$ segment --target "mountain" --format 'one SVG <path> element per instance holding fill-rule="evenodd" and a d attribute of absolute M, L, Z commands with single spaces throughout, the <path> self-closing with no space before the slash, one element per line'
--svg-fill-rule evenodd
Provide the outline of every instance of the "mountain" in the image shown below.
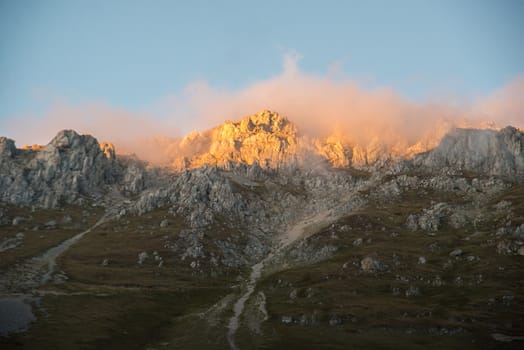
<path fill-rule="evenodd" d="M 158 141 L 167 157 L 167 172 L 173 174 L 185 170 L 214 167 L 235 172 L 235 168 L 244 168 L 251 172 L 259 173 L 264 169 L 281 173 L 284 178 L 294 171 L 305 172 L 322 165 L 327 171 L 338 169 L 354 169 L 372 172 L 392 173 L 418 171 L 430 174 L 446 172 L 467 172 L 483 175 L 505 176 L 511 179 L 520 181 L 524 175 L 523 133 L 516 128 L 508 127 L 501 130 L 453 129 L 438 142 L 427 140 L 416 140 L 411 143 L 389 145 L 376 137 L 367 144 L 357 144 L 340 134 L 334 134 L 323 137 L 311 137 L 301 134 L 295 125 L 277 113 L 265 110 L 236 122 L 227 121 L 222 125 L 204 132 L 194 132 L 181 139 L 163 139 Z M 79 204 L 88 197 L 102 197 L 111 188 L 118 192 L 124 190 L 136 194 L 146 189 L 146 177 L 154 183 L 162 177 L 147 169 L 146 163 L 128 156 L 117 156 L 113 144 L 100 142 L 90 135 L 79 135 L 73 130 L 63 130 L 47 146 L 38 148 L 25 147 L 17 150 L 13 141 L 4 137 L 0 139 L 0 186 L 3 190 L 0 196 L 0 200 L 18 205 L 35 205 L 43 207 L 54 208 L 62 204 Z M 428 149 L 433 143 L 436 147 Z"/>
<path fill-rule="evenodd" d="M 514 127 L 507 127 L 499 131 L 489 130 L 457 129 L 447 134 L 436 148 L 424 154 L 419 155 L 415 161 L 415 164 L 434 171 L 438 169 L 447 168 L 459 171 L 467 171 L 479 174 L 506 176 L 523 179 L 524 175 L 524 142 L 523 133 Z"/>
<path fill-rule="evenodd" d="M 133 171 L 132 167 L 126 166 L 116 156 L 114 146 L 109 143 L 99 143 L 94 137 L 87 135 L 80 135 L 72 130 L 63 130 L 57 134 L 49 144 L 39 150 L 29 149 L 17 149 L 12 140 L 5 138 L 0 138 L 0 185 L 1 191 L 0 200 L 18 205 L 33 205 L 50 208 L 55 208 L 64 204 L 82 204 L 85 197 L 101 197 L 108 186 L 119 184 L 124 186 L 133 187 L 137 179 L 126 179 L 126 172 Z"/>
<path fill-rule="evenodd" d="M 440 139 L 441 130 L 419 140 L 401 141 L 378 135 L 361 144 L 339 132 L 328 135 L 306 136 L 289 120 L 275 112 L 262 111 L 254 115 L 179 139 L 163 138 L 156 141 L 167 163 L 159 167 L 132 156 L 120 156 L 113 145 L 70 130 L 61 131 L 47 146 L 16 148 L 13 140 L 0 137 L 0 311 L 1 348 L 72 348 L 81 343 L 84 348 L 285 348 L 306 347 L 323 348 L 428 347 L 519 348 L 523 329 L 522 270 L 524 266 L 524 133 L 510 126 L 500 130 L 453 129 Z M 28 315 L 13 323 L 14 315 Z"/>
<path fill-rule="evenodd" d="M 275 112 L 264 110 L 256 114 L 248 116 L 236 122 L 228 121 L 221 125 L 203 132 L 193 132 L 181 139 L 159 138 L 152 140 L 155 149 L 160 149 L 164 156 L 158 158 L 167 159 L 164 164 L 178 170 L 192 169 L 210 165 L 226 168 L 232 163 L 257 164 L 265 168 L 310 167 L 314 164 L 326 163 L 336 168 L 353 168 L 367 170 L 380 167 L 389 167 L 403 160 L 410 160 L 418 154 L 431 151 L 438 147 L 442 139 L 448 143 L 454 134 L 466 129 L 454 129 L 452 123 L 443 121 L 431 132 L 410 140 L 402 139 L 395 135 L 379 134 L 356 141 L 351 139 L 339 130 L 330 134 L 313 136 L 301 133 L 298 127 L 284 117 Z M 471 129 L 470 134 L 478 139 L 479 155 L 487 154 L 485 149 L 499 131 L 495 130 L 493 125 L 485 125 L 490 128 L 483 131 Z M 430 157 L 424 162 L 419 161 L 416 166 L 439 167 L 446 157 L 452 157 L 451 162 L 460 161 L 461 151 L 448 154 L 447 150 L 439 151 L 444 156 Z M 514 132 L 515 139 L 507 143 L 493 144 L 489 152 L 505 151 L 507 147 L 518 147 L 520 131 L 510 127 Z M 466 134 L 458 137 L 468 143 Z M 457 149 L 466 149 L 464 145 L 458 145 Z M 490 171 L 489 163 L 483 171 Z M 504 130 L 501 135 L 513 133 Z M 444 143 L 439 148 L 447 147 Z M 514 166 L 521 167 L 520 163 Z"/>

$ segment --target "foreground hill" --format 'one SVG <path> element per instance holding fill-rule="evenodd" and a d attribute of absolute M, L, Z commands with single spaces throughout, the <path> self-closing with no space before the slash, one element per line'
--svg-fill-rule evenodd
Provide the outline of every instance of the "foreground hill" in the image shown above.
<path fill-rule="evenodd" d="M 264 112 L 177 140 L 163 142 L 170 167 L 158 168 L 132 157 L 119 156 L 111 145 L 72 131 L 62 131 L 43 149 L 17 149 L 12 140 L 0 138 L 0 327 L 2 348 L 162 348 L 171 349 L 226 348 L 420 348 L 521 348 L 524 334 L 524 274 L 524 135 L 517 129 L 487 130 L 457 129 L 447 134 L 435 148 L 420 147 L 420 140 L 397 147 L 378 141 L 362 146 L 338 136 L 306 137 L 288 120 L 271 111 Z"/>

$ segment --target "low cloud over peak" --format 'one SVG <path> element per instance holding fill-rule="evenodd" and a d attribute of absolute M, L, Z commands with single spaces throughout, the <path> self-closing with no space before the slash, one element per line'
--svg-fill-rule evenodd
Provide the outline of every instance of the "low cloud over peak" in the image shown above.
<path fill-rule="evenodd" d="M 410 145 L 428 136 L 456 126 L 481 127 L 487 122 L 493 122 L 500 126 L 513 125 L 517 127 L 524 127 L 524 77 L 519 77 L 490 96 L 476 98 L 475 102 L 458 105 L 453 102 L 413 102 L 388 87 L 364 88 L 355 81 L 342 77 L 332 70 L 326 75 L 315 75 L 304 72 L 298 67 L 298 54 L 285 55 L 282 73 L 271 78 L 253 83 L 243 88 L 235 90 L 214 87 L 203 81 L 192 82 L 181 92 L 162 98 L 146 113 L 133 112 L 101 103 L 75 104 L 55 103 L 45 114 L 19 117 L 10 121 L 7 126 L 9 137 L 14 138 L 18 144 L 48 142 L 59 129 L 74 129 L 81 133 L 89 133 L 101 140 L 114 142 L 121 151 L 134 152 L 140 148 L 139 140 L 157 136 L 179 137 L 192 130 L 204 130 L 217 125 L 228 119 L 236 120 L 264 109 L 277 111 L 296 124 L 302 133 L 314 136 L 325 136 L 335 131 L 358 143 L 367 144 L 377 139 L 384 143 L 396 144 L 401 140 Z"/>

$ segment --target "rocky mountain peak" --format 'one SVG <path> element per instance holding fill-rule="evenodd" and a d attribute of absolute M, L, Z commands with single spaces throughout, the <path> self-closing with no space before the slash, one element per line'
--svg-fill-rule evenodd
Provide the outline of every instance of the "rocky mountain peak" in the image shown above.
<path fill-rule="evenodd" d="M 47 207 L 55 207 L 63 203 L 74 203 L 81 199 L 80 195 L 90 195 L 98 193 L 103 186 L 114 182 L 116 169 L 114 147 L 105 143 L 99 144 L 96 138 L 89 135 L 80 135 L 72 130 L 61 130 L 44 148 L 37 152 L 33 149 L 17 149 L 13 141 L 5 138 L 0 139 L 0 186 L 3 190 L 0 199 L 11 203 L 39 205 Z"/>
<path fill-rule="evenodd" d="M 461 171 L 465 170 L 482 174 L 524 177 L 524 134 L 514 127 L 506 127 L 499 131 L 487 129 L 482 130 L 476 129 L 455 129 L 445 135 L 438 146 L 428 152 L 418 155 L 415 159 L 415 164 L 423 166 L 434 170 L 446 168 L 450 168 Z"/>
<path fill-rule="evenodd" d="M 177 168 L 195 168 L 206 164 L 210 165 L 227 166 L 230 162 L 252 164 L 257 163 L 264 166 L 278 168 L 283 164 L 291 162 L 296 158 L 298 138 L 298 134 L 296 126 L 286 119 L 275 112 L 264 110 L 256 114 L 244 118 L 237 122 L 228 121 L 217 127 L 202 133 L 191 133 L 171 148 L 170 155 L 172 159 L 172 164 Z"/>
<path fill-rule="evenodd" d="M 263 133 L 282 134 L 288 136 L 296 136 L 297 130 L 295 126 L 286 118 L 273 111 L 263 110 L 255 114 L 244 118 L 240 121 L 236 123 L 230 122 L 227 124 L 233 125 L 238 128 L 241 133 Z"/>
<path fill-rule="evenodd" d="M 457 173 L 466 171 L 487 175 L 503 176 L 522 179 L 524 175 L 524 133 L 510 126 L 500 130 L 455 129 L 442 138 L 437 147 L 431 146 L 432 142 L 388 144 L 378 137 L 369 140 L 364 144 L 359 144 L 342 133 L 334 133 L 324 138 L 313 138 L 299 133 L 297 126 L 284 117 L 275 112 L 264 110 L 236 121 L 228 121 L 210 130 L 192 133 L 181 139 L 165 139 L 155 149 L 166 153 L 173 172 L 209 166 L 232 170 L 239 164 L 245 168 L 260 169 L 265 168 L 278 169 L 315 168 L 318 163 L 339 168 L 351 167 L 368 171 L 394 171 L 411 168 L 430 173 L 452 172 Z M 4 137 L 0 139 L 0 200 L 16 204 L 55 207 L 63 203 L 76 203 L 83 197 L 103 192 L 108 185 L 118 184 L 120 188 L 133 193 L 138 193 L 147 186 L 148 181 L 156 181 L 156 175 L 148 175 L 145 164 L 136 159 L 116 156 L 115 148 L 111 143 L 101 142 L 89 135 L 81 135 L 72 130 L 62 130 L 44 147 L 16 148 L 14 141 Z"/>
<path fill-rule="evenodd" d="M 51 140 L 48 146 L 57 147 L 72 147 L 77 146 L 82 143 L 91 141 L 92 137 L 88 135 L 79 135 L 76 131 L 72 130 L 63 130 L 58 132 L 56 136 Z"/>
<path fill-rule="evenodd" d="M 297 126 L 275 111 L 263 110 L 238 121 L 228 121 L 212 129 L 202 132 L 194 132 L 181 139 L 174 139 L 162 142 L 161 147 L 165 151 L 170 164 L 177 169 L 190 169 L 208 165 L 228 168 L 231 163 L 257 164 L 263 167 L 276 169 L 297 164 L 324 162 L 339 168 L 350 167 L 364 169 L 385 167 L 402 159 L 412 160 L 416 155 L 437 148 L 440 142 L 440 151 L 436 150 L 428 160 L 421 163 L 420 156 L 416 164 L 439 168 L 444 165 L 439 159 L 449 159 L 448 166 L 472 169 L 493 174 L 506 174 L 508 166 L 520 167 L 519 153 L 522 149 L 519 130 L 511 127 L 497 131 L 492 129 L 465 131 L 471 129 L 453 129 L 452 124 L 445 120 L 429 133 L 423 134 L 417 139 L 407 140 L 399 138 L 393 139 L 379 135 L 358 141 L 351 138 L 337 130 L 330 134 L 322 137 L 314 137 L 300 133 Z M 494 165 L 490 162 L 481 164 L 476 161 L 463 159 L 464 154 L 476 154 L 482 158 L 491 152 L 491 158 L 500 148 L 511 153 L 503 157 L 505 164 Z M 469 164 L 458 164 L 460 158 Z M 496 168 L 489 168 L 492 164 Z"/>

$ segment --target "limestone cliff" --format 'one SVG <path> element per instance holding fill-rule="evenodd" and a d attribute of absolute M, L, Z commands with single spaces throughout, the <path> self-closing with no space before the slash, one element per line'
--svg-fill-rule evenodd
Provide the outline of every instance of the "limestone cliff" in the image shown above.
<path fill-rule="evenodd" d="M 23 205 L 37 205 L 47 207 L 55 207 L 63 203 L 76 203 L 82 195 L 91 195 L 99 193 L 104 185 L 113 183 L 115 179 L 114 148 L 108 144 L 104 144 L 103 151 L 98 142 L 94 137 L 87 135 L 80 135 L 72 130 L 63 130 L 57 134 L 49 144 L 39 150 L 33 148 L 17 149 L 13 141 L 5 138 L 0 139 L 0 200 Z"/>
<path fill-rule="evenodd" d="M 504 176 L 524 178 L 524 133 L 513 127 L 507 127 L 499 131 L 493 130 L 461 129 L 456 129 L 446 135 L 437 147 L 428 152 L 415 156 L 414 165 L 427 168 L 431 171 L 438 171 L 445 168 L 457 171 L 467 171 L 479 174 Z"/>
<path fill-rule="evenodd" d="M 397 172 L 401 169 L 421 171 L 428 173 L 460 173 L 466 171 L 484 175 L 506 176 L 521 181 L 524 175 L 524 136 L 520 130 L 510 127 L 500 130 L 457 129 L 447 134 L 436 148 L 437 141 L 445 128 L 419 140 L 387 142 L 380 134 L 370 139 L 364 144 L 358 144 L 340 132 L 323 137 L 311 137 L 301 134 L 295 125 L 275 112 L 263 111 L 235 122 L 228 121 L 208 131 L 192 133 L 181 139 L 162 139 L 160 145 L 171 161 L 168 169 L 153 168 L 136 158 L 117 155 L 112 144 L 98 141 L 92 136 L 78 134 L 70 129 L 62 131 L 45 147 L 28 147 L 17 149 L 12 139 L 0 138 L 0 201 L 23 205 L 32 205 L 55 208 L 63 203 L 80 203 L 86 198 L 102 197 L 109 191 L 126 195 L 139 194 L 149 187 L 158 185 L 163 172 L 175 175 L 181 170 L 190 170 L 203 167 L 218 167 L 235 173 L 240 169 L 255 180 L 262 169 L 270 171 L 280 183 L 287 183 L 287 177 L 293 176 L 295 170 L 299 168 L 307 170 L 322 165 L 320 169 L 355 167 L 376 173 Z"/>
<path fill-rule="evenodd" d="M 206 165 L 229 167 L 231 163 L 257 164 L 263 167 L 277 169 L 281 167 L 324 162 L 338 168 L 352 167 L 363 168 L 382 166 L 400 159 L 411 159 L 415 154 L 426 151 L 436 146 L 444 134 L 449 130 L 450 126 L 446 124 L 434 132 L 410 143 L 405 140 L 392 141 L 387 135 L 376 135 L 365 142 L 358 143 L 338 130 L 329 135 L 313 137 L 300 133 L 299 128 L 286 118 L 275 112 L 264 110 L 235 122 L 227 121 L 223 124 L 207 131 L 191 133 L 181 139 L 157 138 L 153 141 L 160 153 L 166 154 L 171 166 L 179 170 L 196 168 Z"/>
<path fill-rule="evenodd" d="M 257 163 L 262 166 L 277 168 L 281 165 L 296 161 L 298 147 L 298 137 L 297 128 L 290 122 L 276 113 L 268 111 L 264 111 L 245 118 L 237 122 L 227 121 L 222 125 L 202 133 L 190 133 L 176 144 L 171 146 L 169 153 L 175 168 L 196 168 L 205 164 L 209 165 L 228 166 L 229 162 L 250 164 Z"/>

